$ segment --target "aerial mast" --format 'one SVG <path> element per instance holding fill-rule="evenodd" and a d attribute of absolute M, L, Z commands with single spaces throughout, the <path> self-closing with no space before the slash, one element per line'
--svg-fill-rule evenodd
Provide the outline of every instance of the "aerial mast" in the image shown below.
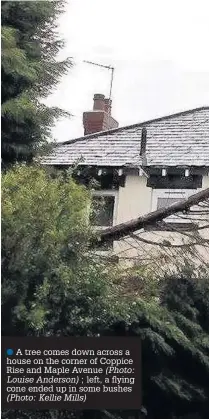
<path fill-rule="evenodd" d="M 84 60 L 83 62 L 84 62 L 91 65 L 97 66 L 103 68 L 107 68 L 105 69 L 111 70 L 110 88 L 109 95 L 109 99 L 111 99 L 112 93 L 113 78 L 114 76 L 114 67 L 109 66 L 96 63 L 89 61 Z"/>

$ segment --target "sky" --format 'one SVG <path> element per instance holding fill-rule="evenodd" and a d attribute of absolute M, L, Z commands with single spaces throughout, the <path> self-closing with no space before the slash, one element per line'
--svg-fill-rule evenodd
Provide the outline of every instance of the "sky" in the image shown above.
<path fill-rule="evenodd" d="M 60 58 L 73 57 L 74 66 L 62 79 L 55 92 L 47 100 L 47 104 L 58 106 L 71 113 L 71 118 L 62 120 L 57 123 L 53 132 L 55 139 L 60 142 L 79 137 L 83 135 L 82 113 L 93 108 L 93 93 L 104 93 L 108 98 L 111 74 L 109 70 L 87 64 L 82 61 L 86 60 L 114 67 L 114 74 L 112 96 L 112 115 L 119 122 L 119 126 L 123 126 L 137 123 L 189 109 L 209 105 L 209 55 L 208 51 L 209 29 L 209 0 L 84 0 L 68 0 L 65 12 L 59 20 L 59 29 L 60 35 L 65 41 L 65 47 L 60 54 Z"/>

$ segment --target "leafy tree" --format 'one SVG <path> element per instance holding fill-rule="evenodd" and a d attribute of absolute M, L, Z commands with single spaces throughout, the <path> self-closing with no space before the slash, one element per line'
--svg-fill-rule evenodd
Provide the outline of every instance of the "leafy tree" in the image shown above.
<path fill-rule="evenodd" d="M 89 225 L 88 210 L 90 203 L 90 196 L 87 189 L 76 184 L 69 175 L 56 174 L 46 171 L 42 168 L 22 165 L 7 171 L 2 179 L 2 335 L 51 335 L 93 335 L 102 334 L 107 325 L 113 323 L 117 319 L 129 318 L 127 308 L 118 298 L 114 283 L 114 271 L 113 267 L 98 261 L 96 257 L 88 253 L 88 243 L 92 233 Z M 22 417 L 30 419 L 41 419 L 45 418 L 56 419 L 75 417 L 74 412 L 53 412 L 7 411 L 2 415 L 5 419 Z M 80 417 L 85 417 L 86 413 L 81 411 Z"/>
<path fill-rule="evenodd" d="M 71 65 L 70 60 L 58 61 L 57 54 L 64 45 L 56 30 L 56 21 L 63 9 L 64 1 L 41 1 L 29 2 L 3 1 L 1 5 L 2 19 L 2 93 L 2 159 L 5 166 L 16 161 L 31 161 L 41 147 L 45 145 L 50 136 L 51 129 L 57 117 L 68 114 L 57 108 L 51 108 L 44 105 L 42 99 L 50 94 L 57 85 L 61 77 Z"/>
<path fill-rule="evenodd" d="M 2 188 L 2 299 L 3 304 L 2 313 L 3 334 L 16 334 L 17 330 L 23 335 L 30 333 L 75 335 L 93 333 L 93 324 L 95 330 L 105 324 L 107 317 L 111 316 L 113 303 L 113 284 L 108 277 L 108 272 L 104 265 L 88 254 L 88 242 L 92 233 L 89 225 L 88 210 L 90 203 L 90 196 L 88 190 L 81 186 L 76 185 L 70 176 L 66 178 L 61 175 L 53 176 L 42 168 L 22 166 L 18 166 L 3 175 Z"/>

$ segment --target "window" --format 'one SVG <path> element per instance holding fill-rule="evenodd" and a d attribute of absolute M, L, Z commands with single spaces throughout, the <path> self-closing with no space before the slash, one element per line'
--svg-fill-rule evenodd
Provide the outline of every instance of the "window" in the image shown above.
<path fill-rule="evenodd" d="M 112 226 L 113 224 L 114 207 L 115 197 L 110 195 L 106 195 L 106 196 L 101 195 L 99 196 L 97 195 L 93 197 L 93 205 L 91 219 L 91 224 L 95 226 L 99 226 L 106 227 Z"/>
<path fill-rule="evenodd" d="M 185 199 L 197 192 L 196 190 L 169 190 L 160 189 L 156 190 L 153 190 L 152 205 L 152 211 L 162 208 L 167 207 L 177 202 L 183 201 Z M 171 227 L 175 227 L 177 223 L 179 229 L 180 228 L 187 230 L 195 227 L 192 221 L 189 216 L 187 218 L 187 214 L 180 213 L 169 216 L 163 220 L 167 225 L 167 228 Z"/>
<path fill-rule="evenodd" d="M 162 198 L 158 198 L 157 201 L 157 209 L 164 208 L 165 208 L 177 202 L 182 201 L 185 199 L 183 198 L 177 198 L 179 197 L 173 198 L 168 197 L 164 197 Z M 178 223 L 187 224 L 188 222 L 189 221 L 185 220 L 185 214 L 184 217 L 182 213 L 177 213 L 179 214 L 172 215 L 164 220 L 167 223 Z M 183 218 L 180 217 L 182 216 Z"/>
<path fill-rule="evenodd" d="M 170 197 L 166 198 L 166 197 L 161 198 L 162 197 L 158 198 L 157 203 L 157 209 L 164 208 L 169 206 L 175 203 L 183 200 L 183 197 L 182 199 L 175 197 L 177 198 L 168 198 Z"/>
<path fill-rule="evenodd" d="M 105 229 L 112 226 L 116 224 L 117 206 L 118 190 L 100 190 L 98 191 L 94 191 L 93 193 L 91 217 L 91 223 L 96 229 L 100 230 Z M 110 241 L 101 248 L 101 251 L 107 251 L 113 248 L 113 241 Z"/>

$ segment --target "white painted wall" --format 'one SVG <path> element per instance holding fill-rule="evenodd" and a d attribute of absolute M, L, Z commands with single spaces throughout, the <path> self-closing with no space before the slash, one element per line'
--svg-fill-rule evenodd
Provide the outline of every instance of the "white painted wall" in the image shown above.
<path fill-rule="evenodd" d="M 202 189 L 205 189 L 209 187 L 209 173 L 208 176 L 204 176 L 203 178 L 203 182 Z"/>
<path fill-rule="evenodd" d="M 146 177 L 142 176 L 134 176 L 128 175 L 126 178 L 125 186 L 119 188 L 118 198 L 117 219 L 117 224 L 136 218 L 151 211 L 151 201 L 152 189 L 146 186 L 147 181 Z"/>

